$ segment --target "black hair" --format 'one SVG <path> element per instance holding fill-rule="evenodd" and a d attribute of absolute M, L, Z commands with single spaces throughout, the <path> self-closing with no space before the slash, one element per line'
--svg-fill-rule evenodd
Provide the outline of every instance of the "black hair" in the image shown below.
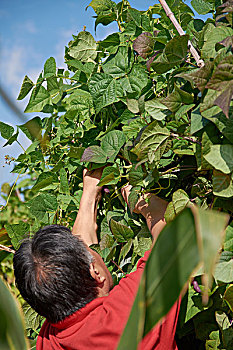
<path fill-rule="evenodd" d="M 62 320 L 84 306 L 97 297 L 97 286 L 96 281 L 92 277 L 89 270 L 92 257 L 81 240 L 76 236 L 72 235 L 71 231 L 67 228 L 59 225 L 50 225 L 39 230 L 34 236 L 23 241 L 20 247 L 16 252 L 13 259 L 16 282 L 16 284 L 23 298 L 41 315 L 47 318 L 49 322 L 55 323 Z"/>

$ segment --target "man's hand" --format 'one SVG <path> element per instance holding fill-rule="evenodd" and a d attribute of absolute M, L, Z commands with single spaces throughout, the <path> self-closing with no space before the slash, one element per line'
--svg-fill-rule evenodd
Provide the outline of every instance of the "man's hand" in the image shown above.
<path fill-rule="evenodd" d="M 89 245 L 98 243 L 97 234 L 97 225 L 96 221 L 97 215 L 97 207 L 99 202 L 101 198 L 101 187 L 97 186 L 98 183 L 102 175 L 103 168 L 100 168 L 93 171 L 88 171 L 86 168 L 83 172 L 83 192 L 78 213 L 73 227 L 72 232 L 75 235 L 79 235 L 82 240 L 89 246 Z"/>
<path fill-rule="evenodd" d="M 135 206 L 134 212 L 142 214 L 145 218 L 149 229 L 152 235 L 154 242 L 154 244 L 159 234 L 163 228 L 166 224 L 164 216 L 168 203 L 164 200 L 150 193 L 147 193 L 139 198 L 139 199 Z M 128 199 L 132 186 L 128 185 L 122 188 L 122 195 L 124 199 L 128 205 Z"/>

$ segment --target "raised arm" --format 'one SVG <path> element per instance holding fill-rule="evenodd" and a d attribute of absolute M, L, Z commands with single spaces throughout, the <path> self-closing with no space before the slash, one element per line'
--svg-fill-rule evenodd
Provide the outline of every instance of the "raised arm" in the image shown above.
<path fill-rule="evenodd" d="M 73 227 L 72 232 L 74 235 L 78 235 L 88 246 L 98 243 L 97 234 L 97 225 L 96 221 L 98 204 L 101 197 L 101 187 L 97 186 L 102 174 L 102 168 L 89 172 L 86 168 L 83 172 L 83 193 L 81 198 L 79 210 Z"/>
<path fill-rule="evenodd" d="M 150 193 L 148 193 L 139 199 L 135 207 L 134 212 L 142 214 L 146 218 L 147 225 L 152 235 L 153 239 L 153 244 L 154 244 L 158 236 L 162 230 L 166 223 L 164 216 L 168 203 L 164 200 Z M 130 193 L 131 186 L 127 184 L 122 190 L 122 194 L 126 202 L 128 203 L 128 197 Z"/>

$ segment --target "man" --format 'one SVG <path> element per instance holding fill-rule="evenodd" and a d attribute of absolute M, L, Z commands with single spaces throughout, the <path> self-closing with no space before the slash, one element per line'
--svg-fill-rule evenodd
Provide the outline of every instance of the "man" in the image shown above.
<path fill-rule="evenodd" d="M 75 350 L 85 350 L 89 349 L 106 350 L 116 349 L 121 335 L 127 322 L 140 280 L 149 252 L 139 260 L 136 271 L 124 277 L 114 289 L 111 275 L 99 254 L 89 248 L 90 245 L 98 243 L 96 217 L 101 188 L 97 186 L 103 170 L 99 169 L 91 173 L 85 170 L 83 181 L 83 193 L 78 214 L 71 234 L 68 228 L 56 225 L 48 226 L 38 231 L 32 239 L 25 240 L 15 254 L 14 261 L 15 276 L 17 285 L 24 299 L 40 314 L 46 318 L 37 340 L 37 350 L 56 350 L 60 349 Z M 146 335 L 139 345 L 139 349 L 144 350 L 154 349 L 159 350 L 170 350 L 177 349 L 174 338 L 179 308 L 179 301 L 172 308 L 166 317 Z M 141 213 L 145 218 L 155 242 L 165 224 L 164 215 L 167 203 L 155 196 L 149 195 L 150 199 L 148 204 L 144 199 L 139 200 L 135 208 L 135 212 Z M 126 202 L 131 187 L 127 186 L 121 191 Z"/>

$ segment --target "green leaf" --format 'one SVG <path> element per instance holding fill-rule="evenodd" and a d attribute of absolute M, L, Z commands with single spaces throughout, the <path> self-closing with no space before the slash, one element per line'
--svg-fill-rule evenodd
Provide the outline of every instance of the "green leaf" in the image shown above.
<path fill-rule="evenodd" d="M 214 10 L 214 3 L 213 1 L 197 0 L 192 0 L 191 3 L 192 6 L 197 13 L 201 15 L 204 15 Z"/>
<path fill-rule="evenodd" d="M 233 29 L 229 27 L 223 26 L 223 25 L 216 27 L 213 25 L 208 27 L 209 29 L 205 31 L 204 40 L 204 44 L 201 51 L 202 55 L 204 59 L 214 58 L 215 57 L 217 53 L 215 47 L 215 45 L 219 42 L 223 40 L 228 36 L 232 36 L 233 34 Z"/>
<path fill-rule="evenodd" d="M 233 184 L 231 175 L 225 174 L 220 171 L 214 170 L 213 173 L 213 193 L 218 196 L 228 198 L 233 196 Z"/>
<path fill-rule="evenodd" d="M 122 90 L 127 92 L 130 94 L 130 98 L 139 98 L 143 89 L 145 88 L 149 81 L 148 79 L 148 75 L 145 70 L 145 68 L 138 64 L 134 64 L 132 69 L 128 76 L 123 78 L 119 80 L 120 84 L 121 84 Z"/>
<path fill-rule="evenodd" d="M 82 62 L 86 62 L 90 59 L 93 60 L 96 58 L 97 52 L 96 53 L 97 46 L 95 41 L 93 37 L 89 32 L 83 31 L 79 33 L 71 47 L 68 51 L 68 54 L 72 57 Z"/>
<path fill-rule="evenodd" d="M 141 186 L 143 185 L 143 181 L 144 177 L 145 177 L 141 166 L 134 166 L 130 169 L 129 176 L 129 181 L 130 185 L 135 186 L 139 185 Z"/>
<path fill-rule="evenodd" d="M 122 248 L 120 252 L 119 259 L 118 258 L 118 263 L 120 263 L 126 256 L 129 252 L 132 246 L 133 241 L 134 240 L 130 239 L 129 240 Z"/>
<path fill-rule="evenodd" d="M 138 201 L 141 194 L 141 186 L 136 186 L 131 188 L 130 193 L 128 199 L 128 204 L 131 212 L 132 214 Z"/>
<path fill-rule="evenodd" d="M 88 86 L 94 102 L 96 109 L 97 114 L 102 108 L 111 104 L 118 101 L 117 91 L 116 80 L 111 77 L 111 76 L 104 73 L 97 73 L 93 74 L 89 81 Z"/>
<path fill-rule="evenodd" d="M 141 27 L 141 15 L 140 11 L 137 10 L 133 8 L 128 8 L 128 13 L 130 17 L 133 21 L 138 27 Z"/>
<path fill-rule="evenodd" d="M 193 96 L 185 91 L 182 91 L 184 90 L 177 88 L 176 85 L 174 91 L 165 98 L 163 98 L 161 102 L 172 112 L 174 113 L 178 112 L 182 105 L 183 104 L 192 104 L 192 108 L 193 106 Z"/>
<path fill-rule="evenodd" d="M 37 331 L 40 326 L 41 322 L 44 318 L 41 316 L 33 309 L 31 307 L 28 303 L 24 303 L 22 307 L 25 319 L 25 328 L 28 329 Z"/>
<path fill-rule="evenodd" d="M 59 192 L 64 194 L 68 194 L 70 193 L 69 188 L 69 184 L 68 182 L 66 170 L 63 167 L 60 171 L 60 188 Z"/>
<path fill-rule="evenodd" d="M 109 132 L 102 138 L 101 143 L 101 147 L 104 152 L 106 154 L 108 162 L 114 162 L 115 159 L 121 148 L 124 144 L 126 140 L 123 132 L 118 130 L 114 130 L 116 131 L 111 131 Z"/>
<path fill-rule="evenodd" d="M 232 312 L 233 310 L 233 284 L 231 284 L 226 290 L 224 294 L 223 298 L 227 303 L 229 307 L 231 310 Z"/>
<path fill-rule="evenodd" d="M 167 224 L 159 236 L 156 243 L 153 248 L 144 270 L 137 295 L 126 326 L 117 349 L 137 349 L 137 345 L 141 339 L 143 335 L 147 334 L 154 325 L 164 316 L 179 297 L 180 292 L 192 271 L 197 265 L 199 261 L 199 257 L 195 231 L 194 219 L 190 209 L 185 209 L 181 214 L 177 216 L 173 222 Z"/>
<path fill-rule="evenodd" d="M 233 252 L 233 227 L 229 225 L 226 230 L 226 233 L 224 245 L 224 250 Z"/>
<path fill-rule="evenodd" d="M 138 150 L 137 150 L 139 158 L 141 158 L 144 154 L 148 152 L 148 150 L 155 152 L 156 152 L 161 145 L 167 140 L 170 135 L 169 130 L 165 127 L 161 125 L 158 121 L 153 121 L 142 133 L 140 141 L 138 145 Z"/>
<path fill-rule="evenodd" d="M 219 253 L 219 249 L 222 245 L 222 243 L 224 236 L 224 231 L 226 226 L 229 219 L 228 215 L 215 211 L 206 210 L 199 208 L 198 211 L 199 216 L 198 223 L 198 230 L 200 234 L 201 242 L 202 242 L 200 252 L 201 258 L 204 264 L 204 270 L 205 278 L 203 278 L 205 285 L 205 291 L 208 299 L 208 289 L 211 288 L 212 282 L 212 278 L 215 266 Z"/>
<path fill-rule="evenodd" d="M 108 74 L 115 78 L 119 78 L 124 76 L 130 71 L 132 63 L 132 59 L 130 59 L 131 54 L 130 53 L 127 47 L 121 46 L 120 46 L 116 54 L 112 55 L 109 56 L 102 66 L 104 73 Z"/>
<path fill-rule="evenodd" d="M 12 244 L 15 249 L 17 249 L 20 247 L 22 239 L 23 240 L 27 235 L 28 237 L 30 227 L 29 224 L 22 221 L 17 224 L 6 224 L 5 227 L 7 231 L 9 237 L 10 237 Z"/>
<path fill-rule="evenodd" d="M 30 91 L 33 88 L 34 84 L 27 75 L 26 75 L 24 79 L 18 96 L 17 100 L 21 100 L 26 97 L 26 96 Z"/>
<path fill-rule="evenodd" d="M 44 78 L 48 78 L 53 76 L 56 75 L 56 63 L 54 58 L 52 57 L 48 58 L 44 65 Z"/>
<path fill-rule="evenodd" d="M 36 140 L 35 139 L 39 140 L 41 139 L 41 135 L 42 125 L 41 120 L 39 117 L 35 117 L 33 118 L 24 124 L 23 125 L 19 125 L 19 127 L 24 134 L 32 141 Z"/>
<path fill-rule="evenodd" d="M 98 146 L 91 146 L 85 149 L 81 158 L 81 162 L 87 162 L 102 163 L 106 163 L 107 159 L 107 156 L 102 148 Z"/>
<path fill-rule="evenodd" d="M 70 149 L 69 154 L 68 152 L 68 157 L 73 158 L 80 160 L 84 152 L 85 148 L 86 147 L 76 147 L 72 146 Z"/>
<path fill-rule="evenodd" d="M 48 91 L 41 85 L 39 88 L 34 88 L 34 90 L 33 90 L 28 104 L 26 107 L 24 112 L 26 113 L 37 112 L 41 112 L 45 106 L 50 105 L 52 105 L 51 97 Z"/>
<path fill-rule="evenodd" d="M 190 202 L 189 199 L 188 195 L 184 190 L 180 189 L 173 193 L 172 200 L 168 205 L 164 216 L 167 223 L 173 220 L 174 220 L 175 216 L 181 212 L 189 203 Z"/>
<path fill-rule="evenodd" d="M 76 110 L 85 118 L 90 118 L 90 116 L 94 114 L 94 110 L 93 101 L 91 94 L 88 92 L 80 89 L 76 89 L 69 97 L 65 99 L 66 102 L 69 106 L 69 110 Z M 81 119 L 79 116 L 79 120 L 81 121 Z"/>
<path fill-rule="evenodd" d="M 119 33 L 114 33 L 109 35 L 106 38 L 100 42 L 100 45 L 105 48 L 108 48 L 112 46 L 117 46 L 117 48 L 120 44 L 120 40 Z"/>
<path fill-rule="evenodd" d="M 98 14 L 109 11 L 113 6 L 114 4 L 114 2 L 110 0 L 92 0 L 90 4 L 85 8 L 92 7 L 94 11 Z"/>
<path fill-rule="evenodd" d="M 57 200 L 55 195 L 47 193 L 42 193 L 27 202 L 26 204 L 30 211 L 33 217 L 42 222 L 47 222 L 48 214 L 56 212 L 57 208 Z"/>
<path fill-rule="evenodd" d="M 42 189 L 43 189 L 52 184 L 57 183 L 58 183 L 57 175 L 49 171 L 48 172 L 44 172 L 40 174 L 35 184 L 31 189 L 32 192 L 37 192 Z"/>
<path fill-rule="evenodd" d="M 134 233 L 131 228 L 114 220 L 115 219 L 111 219 L 110 222 L 110 228 L 112 233 L 118 242 L 125 242 L 134 237 Z"/>
<path fill-rule="evenodd" d="M 233 254 L 228 252 L 226 253 L 228 253 L 225 257 L 221 258 L 216 267 L 214 274 L 214 278 L 219 281 L 226 283 L 232 283 L 233 279 Z M 223 257 L 223 252 L 222 255 Z"/>
<path fill-rule="evenodd" d="M 17 140 L 19 133 L 18 129 L 17 128 L 17 132 L 8 139 L 8 141 L 2 146 L 4 147 L 8 145 L 10 145 Z"/>
<path fill-rule="evenodd" d="M 6 285 L 5 285 L 0 277 L 0 308 L 1 330 L 1 348 L 4 350 L 14 349 L 15 350 L 24 350 L 28 349 L 27 341 L 24 335 L 24 323 L 22 315 L 19 309 L 19 306 L 16 300 L 10 292 Z"/>
<path fill-rule="evenodd" d="M 223 144 L 221 145 L 212 145 L 210 149 L 210 152 L 205 155 L 204 154 L 204 158 L 216 169 L 219 170 L 224 173 L 227 174 L 231 173 L 233 170 L 233 145 L 227 144 Z"/>
<path fill-rule="evenodd" d="M 99 15 L 98 16 L 95 22 L 95 32 L 97 27 L 99 25 L 97 24 L 102 24 L 106 26 L 107 25 L 111 23 L 117 19 L 117 16 L 115 12 L 110 12 L 110 13 Z"/>
<path fill-rule="evenodd" d="M 14 132 L 14 128 L 12 126 L 0 121 L 0 130 L 1 136 L 5 139 L 10 139 Z"/>
<path fill-rule="evenodd" d="M 159 56 L 152 62 L 151 67 L 159 74 L 165 73 L 175 66 L 179 64 L 186 58 L 188 46 L 188 40 L 189 36 L 187 35 L 183 35 L 181 36 L 176 36 L 167 43 L 164 49 L 162 54 Z"/>
<path fill-rule="evenodd" d="M 120 175 L 119 169 L 112 166 L 108 166 L 103 169 L 103 172 L 99 184 L 98 182 L 98 186 L 113 185 L 118 183 Z"/>
<path fill-rule="evenodd" d="M 145 104 L 145 109 L 148 114 L 154 119 L 159 120 L 163 120 L 166 116 L 166 114 L 162 111 L 167 110 L 167 107 L 158 100 L 160 99 L 154 98 L 154 99 L 146 101 Z"/>
<path fill-rule="evenodd" d="M 134 40 L 133 44 L 133 48 L 141 57 L 145 59 L 153 53 L 154 49 L 155 38 L 153 38 L 152 34 L 149 32 L 145 32 L 141 34 Z"/>

